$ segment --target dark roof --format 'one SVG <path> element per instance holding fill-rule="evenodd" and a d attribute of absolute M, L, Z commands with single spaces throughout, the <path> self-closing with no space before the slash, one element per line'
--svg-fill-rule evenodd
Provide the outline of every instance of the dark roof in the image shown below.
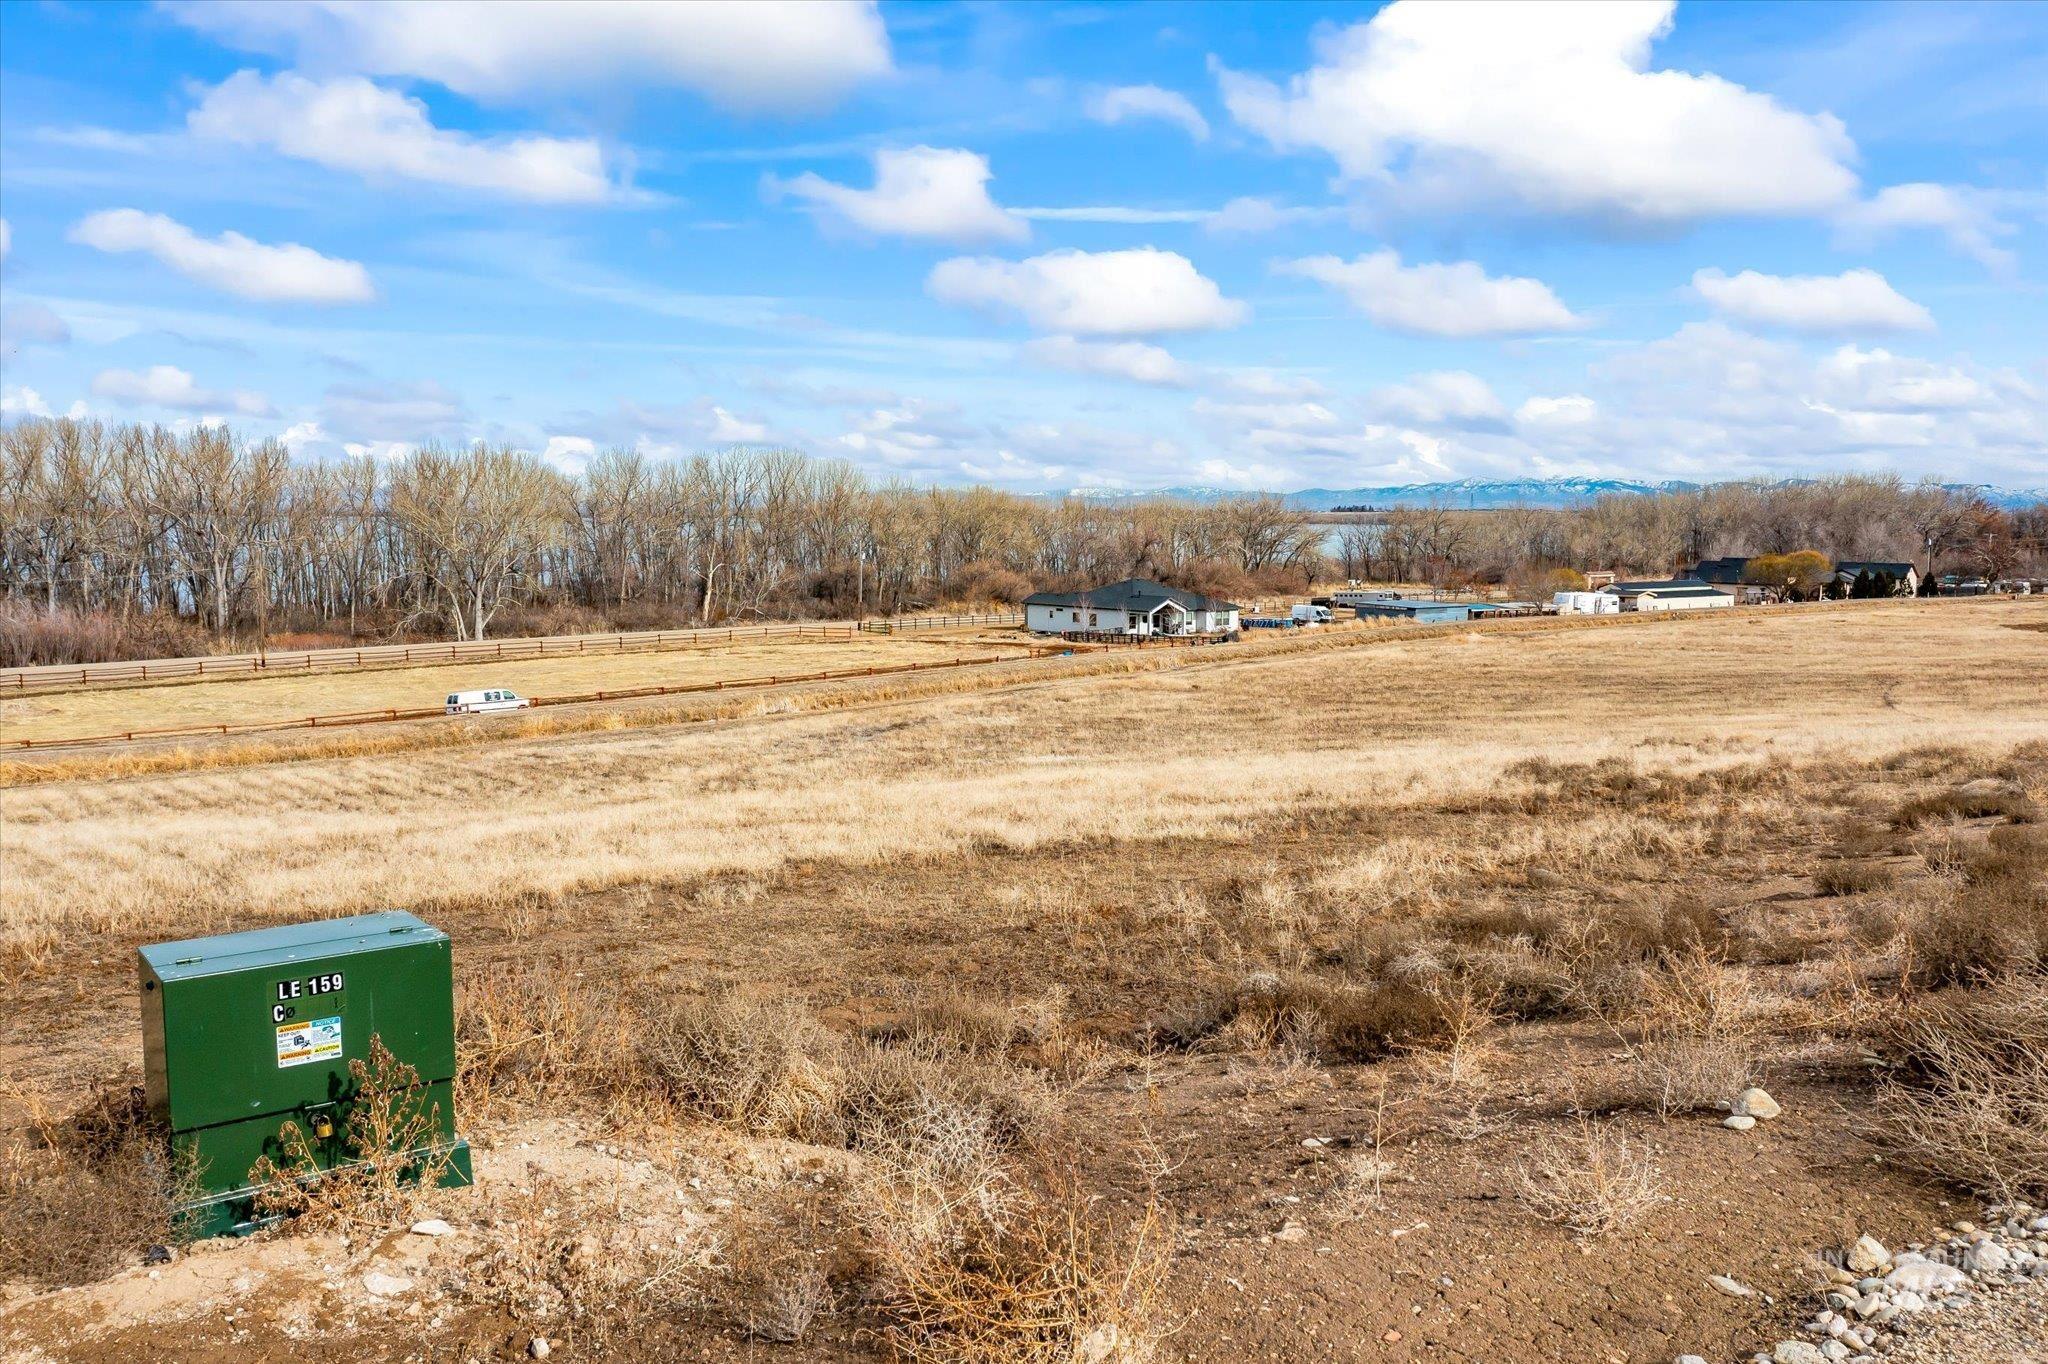
<path fill-rule="evenodd" d="M 1691 577 L 1711 583 L 1739 584 L 1750 559 L 1737 556 L 1726 556 L 1721 558 L 1699 561 Z"/>
<path fill-rule="evenodd" d="M 1905 562 L 1865 561 L 1842 561 L 1834 565 L 1838 574 L 1846 574 L 1852 577 L 1865 570 L 1873 574 L 1888 574 L 1895 578 L 1902 578 L 1916 571 L 1913 564 Z"/>
<path fill-rule="evenodd" d="M 1715 595 L 1730 595 L 1695 576 L 1665 580 L 1642 580 L 1610 584 L 1600 591 L 1620 596 L 1637 595 L 1652 591 L 1661 596 L 1695 596 L 1711 593 Z"/>
<path fill-rule="evenodd" d="M 1240 609 L 1236 604 L 1187 590 L 1170 587 L 1152 580 L 1133 578 L 1078 593 L 1035 593 L 1025 599 L 1024 605 L 1032 605 L 1132 611 L 1149 613 L 1164 601 L 1171 601 L 1186 610 L 1220 612 Z"/>

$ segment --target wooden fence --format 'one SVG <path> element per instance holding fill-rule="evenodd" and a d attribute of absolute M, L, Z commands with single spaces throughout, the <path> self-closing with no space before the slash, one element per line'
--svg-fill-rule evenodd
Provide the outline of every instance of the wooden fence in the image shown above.
<path fill-rule="evenodd" d="M 849 622 L 771 624 L 585 636 L 561 636 L 431 644 L 394 645 L 190 658 L 26 667 L 0 670 L 0 691 L 21 692 L 46 688 L 67 688 L 100 683 L 136 682 L 471 662 L 488 662 L 631 653 L 763 640 L 851 640 L 863 632 L 879 633 L 973 626 L 1022 625 L 1022 614 L 1006 613 Z"/>

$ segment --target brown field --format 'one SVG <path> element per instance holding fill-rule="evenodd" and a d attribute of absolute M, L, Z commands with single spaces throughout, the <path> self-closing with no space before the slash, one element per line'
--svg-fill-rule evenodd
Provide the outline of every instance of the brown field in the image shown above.
<path fill-rule="evenodd" d="M 308 716 L 438 706 L 448 692 L 503 687 L 531 697 L 662 686 L 979 656 L 1009 648 L 1022 651 L 1025 640 L 1012 630 L 1003 637 L 972 630 L 894 635 L 863 635 L 850 640 L 759 639 L 674 650 L 274 676 L 187 681 L 0 698 L 0 741 L 78 737 L 147 729 L 288 721 Z"/>
<path fill-rule="evenodd" d="M 0 792 L 0 1051 L 8 1125 L 70 1111 L 137 1068 L 129 960 L 136 943 L 376 907 L 410 906 L 456 936 L 467 1130 L 480 1147 L 480 1187 L 419 1200 L 462 1232 L 446 1240 L 353 1236 L 317 1219 L 181 1258 L 151 1281 L 133 1266 L 155 1223 L 112 1218 L 89 1262 L 32 1236 L 1 1258 L 0 1343 L 73 1359 L 255 1359 L 314 1340 L 330 1358 L 514 1358 L 539 1334 L 566 1358 L 1029 1360 L 1740 1359 L 1813 1313 L 1816 1255 L 1870 1231 L 1892 1245 L 1975 1211 L 1975 1190 L 2048 1194 L 2048 1158 L 2018 1128 L 1982 1129 L 1984 1112 L 2048 1111 L 1993 1094 L 1960 1149 L 1928 1070 L 1873 1070 L 1918 1046 L 1895 1025 L 1968 990 L 1969 1018 L 2046 1018 L 2048 723 L 2048 605 L 2020 602 L 1862 604 L 1575 628 L 1332 633 L 1319 642 L 1058 663 L 918 696 L 844 687 L 827 710 L 765 698 L 708 726 L 653 711 L 636 727 L 222 768 L 47 778 Z M 61 1190 L 124 1190 L 107 1158 L 49 1139 L 0 1166 L 0 1212 L 63 1208 Z M 1786 1108 L 1750 1133 L 1724 1130 L 1714 1106 L 1758 1079 Z M 401 1268 L 419 1287 L 390 1305 L 348 1289 L 367 1268 Z M 1717 1295 L 1707 1275 L 1731 1274 L 1769 1297 Z"/>

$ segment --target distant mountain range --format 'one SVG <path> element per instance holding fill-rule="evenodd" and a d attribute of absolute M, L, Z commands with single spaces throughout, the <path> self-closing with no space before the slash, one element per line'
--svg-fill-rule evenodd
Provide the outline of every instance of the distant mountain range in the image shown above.
<path fill-rule="evenodd" d="M 1502 480 L 1463 479 L 1454 481 L 1342 489 L 1312 488 L 1281 494 L 1288 502 L 1307 510 L 1326 511 L 1340 506 L 1381 508 L 1439 505 L 1476 509 L 1515 507 L 1567 507 L 1614 495 L 1647 495 L 1695 490 L 1703 485 L 1681 481 L 1646 482 L 1581 477 L 1573 478 Z M 1103 502 L 1156 497 L 1205 502 L 1241 495 L 1244 490 L 1181 485 L 1142 492 L 1107 493 L 1094 489 L 1076 489 L 1073 495 Z M 2048 501 L 2048 489 L 2003 489 L 1987 485 L 1949 484 L 1952 490 L 1976 492 L 2000 507 L 2015 508 Z M 1777 486 L 1794 486 L 1808 480 L 1785 480 Z"/>

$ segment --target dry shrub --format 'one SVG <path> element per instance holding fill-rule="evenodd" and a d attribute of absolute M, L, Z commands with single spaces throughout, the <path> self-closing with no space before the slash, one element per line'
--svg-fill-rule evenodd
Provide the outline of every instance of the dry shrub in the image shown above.
<path fill-rule="evenodd" d="M 1640 972 L 1637 998 L 1623 1017 L 1640 1041 L 1631 1048 L 1627 1073 L 1608 1100 L 1609 1104 L 1644 1107 L 1664 1117 L 1726 1105 L 1756 1078 L 1758 1051 L 1757 1001 L 1747 973 L 1719 961 L 1701 947 L 1666 955 Z"/>
<path fill-rule="evenodd" d="M 1054 1092 L 1039 1073 L 996 1061 L 965 1057 L 924 1044 L 868 1045 L 852 1050 L 840 1080 L 837 1117 L 850 1145 L 857 1149 L 886 1148 L 928 1130 L 941 1131 L 968 1125 L 983 1133 L 998 1151 L 1030 1145 L 1047 1134 L 1058 1108 Z"/>
<path fill-rule="evenodd" d="M 1497 1012 L 1504 1018 L 1532 1021 L 1561 1017 L 1571 1012 L 1574 1004 L 1574 983 L 1571 976 L 1555 957 L 1539 949 L 1528 939 L 1508 938 L 1487 946 L 1465 950 L 1458 959 L 1462 971 L 1492 994 Z"/>
<path fill-rule="evenodd" d="M 327 1169 L 318 1158 L 312 1140 L 296 1121 L 286 1120 L 279 1131 L 280 1158 L 261 1156 L 249 1172 L 258 1217 L 301 1217 L 322 1225 L 348 1225 L 380 1229 L 411 1222 L 421 1212 L 426 1194 L 446 1174 L 452 1153 L 443 1147 L 440 1107 L 421 1084 L 417 1069 L 396 1058 L 374 1033 L 366 1057 L 349 1059 L 352 1094 L 340 1133 L 344 1162 Z"/>
<path fill-rule="evenodd" d="M 19 599 L 0 600 L 0 666 L 15 667 L 203 655 L 211 652 L 212 638 L 202 627 L 166 612 L 122 616 L 103 612 L 81 612 L 67 608 L 45 610 Z"/>
<path fill-rule="evenodd" d="M 522 1186 L 497 1186 L 481 1210 L 487 1233 L 485 1254 L 465 1264 L 465 1296 L 535 1326 L 544 1323 L 550 1336 L 565 1339 L 595 1358 L 676 1358 L 675 1326 L 686 1313 L 705 1304 L 714 1246 L 710 1244 L 666 1244 L 657 1249 L 622 1234 L 615 1202 L 594 1203 L 571 1185 L 530 1169 L 530 1182 Z"/>
<path fill-rule="evenodd" d="M 1153 1022 L 1148 1031 L 1153 1042 L 1170 1047 L 1292 1054 L 1340 1062 L 1368 1062 L 1409 1048 L 1434 1044 L 1449 1037 L 1448 1008 L 1439 990 L 1399 981 L 1384 983 L 1327 982 L 1301 975 L 1254 972 L 1232 990 L 1201 994 Z"/>
<path fill-rule="evenodd" d="M 1986 983 L 2019 972 L 2048 970 L 2048 836 L 2036 828 L 2000 828 L 1984 847 L 1959 849 L 1951 891 L 1931 896 L 1902 927 L 1903 978 L 1911 988 Z"/>
<path fill-rule="evenodd" d="M 538 1103 L 563 1106 L 586 1102 L 608 1105 L 627 1099 L 637 1092 L 637 1077 L 632 1063 L 635 1010 L 606 993 L 583 988 L 570 968 L 550 963 L 522 963 L 479 972 L 460 983 L 457 1011 L 458 1090 L 462 1112 L 473 1117 L 514 1110 L 529 1111 Z"/>
<path fill-rule="evenodd" d="M 1056 993 L 1024 1003 L 995 1000 L 951 989 L 935 990 L 917 989 L 909 991 L 902 1000 L 900 1018 L 871 1030 L 868 1036 L 879 1042 L 917 1042 L 980 1057 L 1003 1056 L 1020 1047 L 1043 1047 L 1055 1042 L 1062 1029 L 1063 998 Z"/>
<path fill-rule="evenodd" d="M 31 1096 L 11 1091 L 4 1096 L 27 1109 L 26 1126 L 0 1143 L 0 1280 L 58 1286 L 89 1283 L 132 1263 L 151 1245 L 174 1243 L 181 1236 L 174 1209 L 193 1187 L 193 1171 L 175 1166 L 164 1135 L 149 1118 L 139 1090 L 121 1083 L 96 1086 L 88 1102 L 72 1116 L 55 1116 Z"/>
<path fill-rule="evenodd" d="M 1059 1184 L 1024 1205 L 1004 1224 L 975 1223 L 956 1252 L 899 1265 L 879 1306 L 886 1323 L 886 1339 L 895 1357 L 916 1364 L 1133 1364 L 1151 1359 L 1160 1330 L 1160 1300 L 1171 1253 L 1172 1231 L 1151 1199 L 1131 1222 L 1119 1226 L 1104 1213 L 1102 1202 Z"/>
<path fill-rule="evenodd" d="M 1887 888 L 1893 884 L 1896 875 L 1883 863 L 1837 860 L 1824 863 L 1814 874 L 1815 891 L 1821 896 L 1836 897 L 1865 893 Z"/>
<path fill-rule="evenodd" d="M 1993 1197 L 2038 1199 L 2048 1192 L 2048 978 L 2036 976 L 2010 980 L 1990 989 L 1952 992 L 1918 1002 L 1897 1018 L 1881 1044 L 1894 1065 L 1878 1106 L 1877 1137 L 1902 1164 Z"/>
<path fill-rule="evenodd" d="M 644 1020 L 638 1059 L 648 1079 L 660 1094 L 686 1112 L 752 1133 L 831 1142 L 838 1134 L 840 1040 L 799 1004 L 722 991 L 704 997 L 680 997 Z"/>
<path fill-rule="evenodd" d="M 1727 1104 L 1755 1080 L 1758 1071 L 1753 1041 L 1739 1036 L 1678 1034 L 1650 1039 L 1632 1054 L 1625 1086 L 1613 1097 L 1616 1102 L 1645 1107 L 1662 1116 L 1706 1110 Z"/>
<path fill-rule="evenodd" d="M 1592 1238 L 1621 1230 L 1639 1221 L 1664 1199 L 1661 1177 L 1650 1159 L 1618 1127 L 1581 1120 L 1573 1132 L 1544 1140 L 1516 1171 L 1516 1195 L 1538 1216 L 1567 1228 L 1581 1238 Z"/>
<path fill-rule="evenodd" d="M 724 1265 L 714 1297 L 724 1312 L 745 1334 L 778 1344 L 801 1341 L 819 1315 L 832 1309 L 834 1295 L 826 1252 L 815 1244 L 821 1240 L 822 1211 L 812 1193 L 784 1194 L 736 1219 L 724 1242 Z"/>
<path fill-rule="evenodd" d="M 2030 820 L 2037 814 L 2026 795 L 2011 791 L 1988 791 L 1968 794 L 1959 789 L 1919 797 L 1899 807 L 1891 817 L 1893 828 L 1914 829 L 1933 823 L 2004 816 L 2021 823 Z"/>

